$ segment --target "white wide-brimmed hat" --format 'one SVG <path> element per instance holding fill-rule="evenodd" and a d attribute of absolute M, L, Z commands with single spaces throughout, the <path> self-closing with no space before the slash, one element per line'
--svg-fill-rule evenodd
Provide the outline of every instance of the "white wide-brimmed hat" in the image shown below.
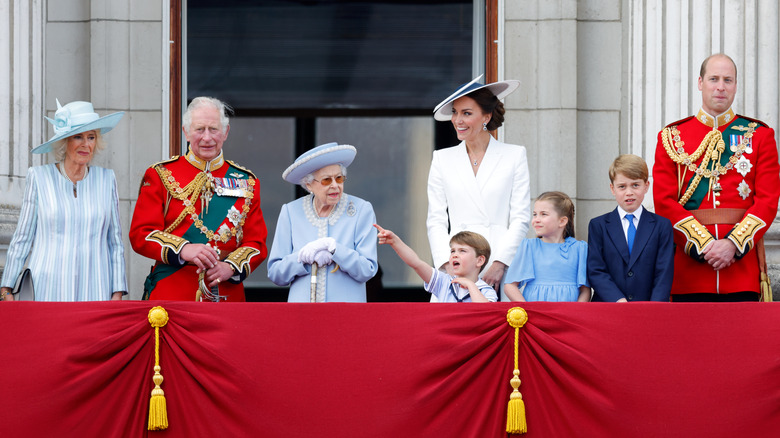
<path fill-rule="evenodd" d="M 517 80 L 509 80 L 501 81 L 485 85 L 479 82 L 483 75 L 479 75 L 470 82 L 461 86 L 451 95 L 445 99 L 434 108 L 434 118 L 439 121 L 447 121 L 451 120 L 452 112 L 452 103 L 459 98 L 482 88 L 486 88 L 496 96 L 500 100 L 510 94 L 518 88 L 521 83 Z"/>
<path fill-rule="evenodd" d="M 125 112 L 119 112 L 101 117 L 94 111 L 93 106 L 90 102 L 80 101 L 71 102 L 62 107 L 57 99 L 57 109 L 54 120 L 45 117 L 53 126 L 55 135 L 46 142 L 34 148 L 31 153 L 41 154 L 50 152 L 54 143 L 62 139 L 81 133 L 94 130 L 99 130 L 102 135 L 113 129 L 122 117 Z"/>
<path fill-rule="evenodd" d="M 282 177 L 284 180 L 294 184 L 299 184 L 303 177 L 324 167 L 335 164 L 340 164 L 346 167 L 353 161 L 356 155 L 356 147 L 349 145 L 341 145 L 334 142 L 318 146 L 306 152 L 297 158 L 294 163 L 283 172 Z"/>

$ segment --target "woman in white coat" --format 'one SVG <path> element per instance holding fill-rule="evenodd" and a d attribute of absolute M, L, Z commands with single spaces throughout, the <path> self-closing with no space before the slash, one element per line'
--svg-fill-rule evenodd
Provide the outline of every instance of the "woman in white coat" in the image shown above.
<path fill-rule="evenodd" d="M 504 274 L 515 254 L 521 239 L 525 237 L 530 219 L 530 199 L 529 174 L 525 147 L 498 142 L 489 132 L 503 125 L 505 109 L 500 100 L 516 89 L 520 82 L 511 80 L 484 85 L 479 82 L 480 76 L 461 87 L 434 109 L 434 118 L 439 121 L 451 121 L 461 144 L 434 152 L 428 180 L 428 209 L 427 226 L 434 266 L 447 271 L 448 265 L 450 236 L 465 230 L 481 233 L 490 243 L 492 256 L 481 274 L 483 280 L 497 290 L 501 287 Z M 502 289 L 501 301 L 509 301 Z"/>

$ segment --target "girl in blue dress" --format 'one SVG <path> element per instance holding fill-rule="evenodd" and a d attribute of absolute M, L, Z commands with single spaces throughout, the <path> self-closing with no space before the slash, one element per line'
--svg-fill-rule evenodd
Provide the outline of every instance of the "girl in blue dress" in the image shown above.
<path fill-rule="evenodd" d="M 537 235 L 538 239 L 523 239 L 505 277 L 505 291 L 512 301 L 590 301 L 591 291 L 586 278 L 587 243 L 574 239 L 574 205 L 570 198 L 562 192 L 545 192 L 536 199 L 531 224 Z"/>

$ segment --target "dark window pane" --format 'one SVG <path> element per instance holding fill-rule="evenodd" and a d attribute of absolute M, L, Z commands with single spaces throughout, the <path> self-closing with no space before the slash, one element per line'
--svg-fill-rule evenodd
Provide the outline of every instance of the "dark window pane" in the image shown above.
<path fill-rule="evenodd" d="M 471 0 L 372 1 L 276 0 L 258 2 L 248 1 L 190 1 L 187 10 L 187 56 L 188 96 L 209 95 L 218 97 L 241 109 L 431 109 L 459 85 L 471 79 L 473 7 Z"/>

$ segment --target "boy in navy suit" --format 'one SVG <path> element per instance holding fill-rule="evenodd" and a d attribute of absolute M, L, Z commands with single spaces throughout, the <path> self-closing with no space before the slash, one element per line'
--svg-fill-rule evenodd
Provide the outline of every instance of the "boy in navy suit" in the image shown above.
<path fill-rule="evenodd" d="M 642 202 L 649 188 L 648 168 L 642 157 L 626 154 L 616 158 L 609 169 L 610 187 L 618 205 L 615 210 L 591 220 L 589 224 L 587 272 L 588 280 L 594 291 L 593 301 L 614 302 L 643 301 L 669 301 L 673 275 L 674 255 L 673 229 L 669 220 L 643 209 Z"/>

